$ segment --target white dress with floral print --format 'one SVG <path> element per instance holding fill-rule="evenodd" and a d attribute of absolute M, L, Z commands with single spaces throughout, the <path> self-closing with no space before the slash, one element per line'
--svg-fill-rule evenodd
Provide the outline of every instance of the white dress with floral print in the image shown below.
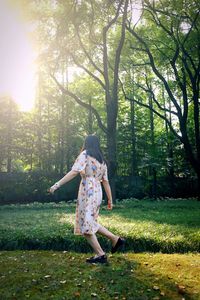
<path fill-rule="evenodd" d="M 74 234 L 78 235 L 87 234 L 93 234 L 97 232 L 99 227 L 97 220 L 102 199 L 102 193 L 101 180 L 108 180 L 107 172 L 107 168 L 106 164 L 100 162 L 94 158 L 86 154 L 86 149 L 80 153 L 71 169 L 81 173 L 81 180 L 79 188 L 76 209 L 75 221 Z"/>

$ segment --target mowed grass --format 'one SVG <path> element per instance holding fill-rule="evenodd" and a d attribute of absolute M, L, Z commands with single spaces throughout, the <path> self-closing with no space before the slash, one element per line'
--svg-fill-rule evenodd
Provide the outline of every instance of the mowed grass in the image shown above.
<path fill-rule="evenodd" d="M 200 300 L 200 256 L 198 252 L 200 248 L 199 218 L 200 208 L 200 203 L 194 200 L 179 200 L 153 201 L 149 200 L 141 201 L 134 199 L 118 203 L 112 211 L 108 211 L 102 205 L 99 222 L 114 232 L 125 237 L 127 241 L 125 252 L 111 255 L 109 251 L 111 246 L 109 241 L 104 238 L 99 239 L 108 256 L 108 265 L 88 264 L 84 261 L 90 254 L 91 249 L 84 238 L 73 234 L 75 204 L 57 203 L 36 203 L 25 205 L 9 205 L 0 207 L 0 267 L 0 299 L 19 300 L 23 299 L 44 300 L 102 299 L 137 300 Z"/>
<path fill-rule="evenodd" d="M 193 199 L 183 200 L 165 200 L 159 201 L 130 199 L 117 203 L 112 211 L 107 211 L 104 205 L 100 211 L 99 222 L 115 233 L 126 238 L 127 241 L 125 251 L 140 252 L 148 251 L 153 252 L 174 253 L 199 252 L 200 248 L 200 202 Z M 82 236 L 75 236 L 73 232 L 75 215 L 75 204 L 62 203 L 36 203 L 19 205 L 6 205 L 0 207 L 0 250 L 30 249 L 59 250 L 65 250 L 85 253 L 91 251 L 90 247 Z M 103 248 L 108 252 L 111 246 L 109 241 L 103 237 L 98 236 Z"/>
<path fill-rule="evenodd" d="M 18 300 L 25 299 L 42 300 L 47 300 L 51 299 L 58 300 L 79 299 L 86 300 L 93 299 L 154 300 L 179 300 L 183 299 L 188 300 L 198 300 L 200 295 L 200 254 L 172 254 L 150 253 L 128 253 L 109 255 L 109 265 L 87 264 L 85 261 L 87 254 L 63 251 L 35 250 L 26 251 L 18 250 L 16 251 L 0 251 L 0 299 L 9 300 L 7 299 Z"/>

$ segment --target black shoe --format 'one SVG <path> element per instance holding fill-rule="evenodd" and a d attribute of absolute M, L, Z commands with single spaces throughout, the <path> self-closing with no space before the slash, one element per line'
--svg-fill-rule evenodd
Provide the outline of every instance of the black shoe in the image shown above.
<path fill-rule="evenodd" d="M 112 254 L 116 252 L 120 247 L 124 246 L 125 242 L 125 239 L 122 239 L 119 237 L 117 242 L 115 246 L 113 248 L 112 246 L 111 252 Z"/>
<path fill-rule="evenodd" d="M 96 257 L 93 257 L 86 259 L 87 264 L 88 263 L 103 263 L 101 264 L 106 263 L 107 263 L 107 257 L 104 253 L 104 255 Z"/>

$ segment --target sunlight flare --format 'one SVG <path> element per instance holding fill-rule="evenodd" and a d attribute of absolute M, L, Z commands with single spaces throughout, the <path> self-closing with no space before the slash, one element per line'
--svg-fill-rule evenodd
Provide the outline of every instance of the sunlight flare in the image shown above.
<path fill-rule="evenodd" d="M 1 62 L 0 75 L 0 95 L 10 95 L 18 105 L 20 110 L 25 111 L 32 110 L 34 103 L 36 84 L 36 66 L 33 64 L 36 57 L 36 53 L 34 53 L 33 46 L 28 36 L 30 33 L 30 26 L 22 21 L 17 10 L 10 6 L 4 1 L 0 1 L 0 34 L 1 38 L 0 57 Z"/>

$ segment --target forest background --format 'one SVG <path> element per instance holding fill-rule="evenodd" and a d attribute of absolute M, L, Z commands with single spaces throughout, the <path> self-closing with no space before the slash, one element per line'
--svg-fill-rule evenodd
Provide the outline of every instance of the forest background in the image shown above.
<path fill-rule="evenodd" d="M 200 198 L 200 153 L 199 96 L 200 66 L 199 1 L 148 1 L 70 0 L 64 1 L 60 0 L 28 1 L 19 0 L 10 2 L 23 12 L 24 19 L 32 25 L 31 38 L 37 50 L 37 88 L 34 108 L 28 112 L 21 111 L 15 101 L 8 95 L 0 95 L 0 204 L 37 201 L 42 202 L 69 200 L 75 199 L 80 178 L 76 178 L 58 191 L 52 196 L 47 193 L 47 189 L 71 169 L 72 164 L 79 153 L 86 135 L 96 133 L 100 139 L 103 152 L 108 163 L 109 177 L 114 199 L 135 198 L 156 198 L 171 197 L 175 198 L 196 197 Z"/>

